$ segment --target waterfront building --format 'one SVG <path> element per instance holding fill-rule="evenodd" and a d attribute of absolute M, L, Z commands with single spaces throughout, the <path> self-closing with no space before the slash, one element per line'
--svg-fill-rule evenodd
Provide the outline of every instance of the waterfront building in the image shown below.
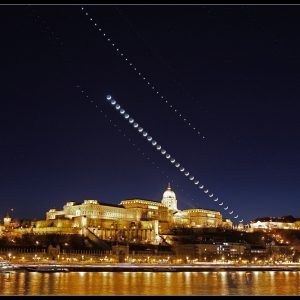
<path fill-rule="evenodd" d="M 35 221 L 34 227 L 40 231 L 49 231 L 53 232 L 56 228 L 62 231 L 65 229 L 71 233 L 75 230 L 80 230 L 91 238 L 94 234 L 98 239 L 148 243 L 159 243 L 162 241 L 160 235 L 173 228 L 204 228 L 211 227 L 215 228 L 219 227 L 232 228 L 232 222 L 228 219 L 224 220 L 220 212 L 201 208 L 197 208 L 182 210 L 178 210 L 176 195 L 169 184 L 167 188 L 164 192 L 161 201 L 134 198 L 122 200 L 119 204 L 115 205 L 96 200 L 84 200 L 81 204 L 71 200 L 65 204 L 62 210 L 54 209 L 50 209 L 46 214 L 46 220 Z"/>
<path fill-rule="evenodd" d="M 292 216 L 285 216 L 281 217 L 266 217 L 258 218 L 251 222 L 250 224 L 250 228 L 254 230 L 276 229 L 300 229 L 300 218 L 295 218 Z"/>
<path fill-rule="evenodd" d="M 224 257 L 224 259 L 235 258 L 242 256 L 247 253 L 247 248 L 249 248 L 249 245 L 245 243 L 223 242 L 216 242 L 212 243 L 183 243 L 174 245 L 174 250 L 177 257 L 193 259 L 198 259 L 204 261 L 210 261 L 213 259 Z"/>

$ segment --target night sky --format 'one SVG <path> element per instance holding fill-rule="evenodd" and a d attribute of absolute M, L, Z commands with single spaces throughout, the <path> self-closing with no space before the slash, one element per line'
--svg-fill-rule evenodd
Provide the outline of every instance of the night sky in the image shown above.
<path fill-rule="evenodd" d="M 176 169 L 120 116 L 104 98 L 109 93 L 164 147 L 246 222 L 262 216 L 300 215 L 300 123 L 299 119 L 300 105 L 300 6 L 86 6 L 87 10 L 110 37 L 172 104 L 180 109 L 207 138 L 202 139 L 166 105 L 157 97 L 102 37 L 83 14 L 79 6 L 0 6 L 1 27 L 0 110 L 0 217 L 14 207 L 13 217 L 22 218 L 44 218 L 45 212 L 51 208 L 61 208 L 69 200 L 97 199 L 101 202 L 117 204 L 123 199 L 137 197 L 160 201 L 169 180 L 177 196 L 179 210 L 195 207 L 220 210 L 225 218 L 230 216 Z M 76 85 L 80 85 L 90 97 L 101 106 L 107 118 L 83 97 Z M 112 124 L 123 130 L 121 134 Z"/>

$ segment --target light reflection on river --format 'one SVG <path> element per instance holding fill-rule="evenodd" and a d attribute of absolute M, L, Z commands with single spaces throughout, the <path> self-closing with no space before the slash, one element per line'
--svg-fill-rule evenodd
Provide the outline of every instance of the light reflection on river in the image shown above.
<path fill-rule="evenodd" d="M 59 273 L 47 273 L 23 272 L 0 273 L 0 295 L 300 295 L 300 272 L 266 271 L 259 271 L 247 272 L 243 271 L 229 272 L 224 271 L 220 272 L 166 272 L 162 273 L 146 272 L 81 272 Z"/>

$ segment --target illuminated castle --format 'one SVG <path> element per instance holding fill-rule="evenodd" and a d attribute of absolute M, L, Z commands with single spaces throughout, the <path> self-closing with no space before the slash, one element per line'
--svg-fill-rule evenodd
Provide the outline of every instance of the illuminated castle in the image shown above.
<path fill-rule="evenodd" d="M 169 184 L 167 189 L 163 194 L 161 202 L 137 198 L 123 200 L 120 204 L 116 205 L 99 202 L 96 200 L 86 200 L 82 203 L 77 203 L 73 201 L 68 202 L 64 205 L 63 210 L 51 209 L 46 213 L 46 220 L 37 221 L 35 225 L 38 229 L 56 228 L 63 231 L 67 229 L 71 232 L 77 230 L 97 236 L 99 239 L 110 240 L 116 240 L 134 242 L 141 242 L 158 243 L 160 240 L 160 234 L 167 233 L 170 229 L 181 227 L 185 228 L 218 227 L 233 227 L 230 220 L 223 220 L 221 213 L 217 211 L 197 208 L 182 210 L 178 210 L 176 195 Z"/>

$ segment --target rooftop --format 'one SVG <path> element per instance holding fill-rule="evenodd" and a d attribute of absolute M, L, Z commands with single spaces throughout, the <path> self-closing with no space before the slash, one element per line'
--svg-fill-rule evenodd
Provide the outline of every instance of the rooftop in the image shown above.
<path fill-rule="evenodd" d="M 201 210 L 207 211 L 211 212 L 220 213 L 219 211 L 211 209 L 201 208 L 192 208 L 183 210 L 184 211 Z"/>
<path fill-rule="evenodd" d="M 297 221 L 300 221 L 300 218 L 296 218 L 291 215 L 287 216 L 277 217 L 263 217 L 257 218 L 253 221 L 251 222 L 259 222 L 257 221 L 264 222 L 278 222 L 289 223 L 293 223 Z"/>
<path fill-rule="evenodd" d="M 153 202 L 161 204 L 161 202 L 156 200 L 152 200 L 140 198 L 131 198 L 129 199 L 125 199 L 121 201 L 125 201 L 138 200 Z"/>

